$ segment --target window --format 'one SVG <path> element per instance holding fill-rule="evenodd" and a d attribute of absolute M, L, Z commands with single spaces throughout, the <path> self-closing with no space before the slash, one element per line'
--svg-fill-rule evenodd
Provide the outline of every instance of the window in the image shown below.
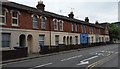
<path fill-rule="evenodd" d="M 59 35 L 55 35 L 55 43 L 57 47 L 59 44 Z"/>
<path fill-rule="evenodd" d="M 2 47 L 10 47 L 10 34 L 6 33 L 3 33 L 2 36 Z"/>
<path fill-rule="evenodd" d="M 75 41 L 77 45 L 78 43 L 78 36 L 75 36 Z"/>
<path fill-rule="evenodd" d="M 33 24 L 33 28 L 38 28 L 38 23 L 37 16 L 33 16 L 32 18 Z"/>
<path fill-rule="evenodd" d="M 90 27 L 90 32 L 92 35 L 94 31 L 93 27 Z"/>
<path fill-rule="evenodd" d="M 76 32 L 78 32 L 78 24 L 76 24 Z"/>
<path fill-rule="evenodd" d="M 19 19 L 18 11 L 12 11 L 12 26 L 18 26 L 18 17 Z"/>
<path fill-rule="evenodd" d="M 6 9 L 2 8 L 2 11 L 0 13 L 0 24 L 5 25 L 6 23 L 6 11 L 7 13 Z"/>
<path fill-rule="evenodd" d="M 45 17 L 42 17 L 41 20 L 41 29 L 45 29 L 46 25 L 46 21 Z"/>
<path fill-rule="evenodd" d="M 45 36 L 44 35 L 40 35 L 39 38 L 39 45 L 40 45 L 44 46 L 45 38 Z"/>
<path fill-rule="evenodd" d="M 63 21 L 60 20 L 60 31 L 63 31 Z"/>
<path fill-rule="evenodd" d="M 57 19 L 52 20 L 54 21 L 54 30 L 58 30 L 58 23 Z"/>
<path fill-rule="evenodd" d="M 74 23 L 72 23 L 72 33 L 74 30 Z"/>
<path fill-rule="evenodd" d="M 84 25 L 82 25 L 82 33 L 86 33 L 86 26 Z"/>
<path fill-rule="evenodd" d="M 109 34 L 108 28 L 106 26 L 105 33 L 108 34 Z"/>

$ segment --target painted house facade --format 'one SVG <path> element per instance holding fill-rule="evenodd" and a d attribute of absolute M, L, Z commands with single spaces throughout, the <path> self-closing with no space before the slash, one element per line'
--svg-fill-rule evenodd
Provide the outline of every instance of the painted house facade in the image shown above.
<path fill-rule="evenodd" d="M 107 26 L 103 27 L 98 24 L 95 24 L 89 23 L 89 20 L 86 16 L 85 21 L 79 20 L 74 18 L 74 16 L 73 12 L 69 12 L 71 13 L 67 16 L 69 17 L 65 16 L 59 15 L 51 12 L 45 11 L 45 6 L 41 0 L 36 7 L 36 8 L 31 7 L 16 3 L 12 2 L 3 2 L 1 8 L 2 12 L 0 15 L 0 26 L 1 26 L 0 30 L 2 30 L 1 33 L 2 50 L 7 50 L 14 49 L 14 47 L 19 46 L 24 47 L 28 47 L 28 53 L 36 53 L 40 51 L 40 45 L 45 46 L 57 46 L 60 44 L 68 45 L 83 44 L 93 43 L 100 42 L 105 42 L 109 41 L 109 35 L 108 31 Z"/>

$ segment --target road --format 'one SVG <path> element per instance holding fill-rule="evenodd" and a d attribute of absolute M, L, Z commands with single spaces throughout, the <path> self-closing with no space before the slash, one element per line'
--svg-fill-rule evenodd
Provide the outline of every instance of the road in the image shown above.
<path fill-rule="evenodd" d="M 77 69 L 75 68 L 88 69 L 94 69 L 96 67 L 101 67 L 110 69 L 110 68 L 115 69 L 119 69 L 116 67 L 120 66 L 118 64 L 118 44 L 113 44 L 111 45 L 101 46 L 88 48 L 74 51 L 75 52 L 63 53 L 65 54 L 60 54 L 49 56 L 43 57 L 32 59 L 21 61 L 15 62 L 4 64 L 3 65 L 3 69 L 12 68 L 12 69 L 18 67 L 23 67 L 29 69 L 46 68 L 50 69 L 50 68 L 54 69 L 56 68 L 58 69 L 60 67 L 65 67 L 69 69 L 71 68 L 73 69 L 73 68 Z"/>

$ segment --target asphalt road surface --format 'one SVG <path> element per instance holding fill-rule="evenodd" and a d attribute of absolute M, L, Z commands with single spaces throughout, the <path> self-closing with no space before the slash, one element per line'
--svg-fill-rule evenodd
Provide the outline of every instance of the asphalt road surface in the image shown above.
<path fill-rule="evenodd" d="M 118 54 L 119 54 L 118 52 L 119 48 L 118 48 L 120 45 L 116 44 L 111 44 L 113 45 L 100 46 L 88 48 L 74 51 L 75 52 L 63 53 L 65 54 L 60 54 L 49 56 L 43 57 L 32 59 L 26 60 L 15 62 L 5 64 L 1 65 L 3 66 L 3 69 L 14 68 L 18 67 L 17 68 L 23 67 L 29 69 L 39 69 L 46 68 L 50 69 L 51 68 L 53 69 L 58 68 L 56 69 L 63 67 L 61 68 L 66 68 L 71 69 L 69 68 L 88 69 L 92 69 L 100 67 L 103 67 L 100 69 L 105 69 L 103 68 L 108 69 L 106 68 L 110 69 L 110 68 L 114 69 L 118 69 L 119 65 L 118 64 Z"/>

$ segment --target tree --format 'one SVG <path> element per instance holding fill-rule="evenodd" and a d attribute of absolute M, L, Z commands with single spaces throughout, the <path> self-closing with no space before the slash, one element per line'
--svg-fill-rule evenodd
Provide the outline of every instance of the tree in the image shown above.
<path fill-rule="evenodd" d="M 120 39 L 120 28 L 117 24 L 113 23 L 109 24 L 109 28 L 108 26 L 109 29 L 110 41 L 113 41 L 113 39 Z"/>

